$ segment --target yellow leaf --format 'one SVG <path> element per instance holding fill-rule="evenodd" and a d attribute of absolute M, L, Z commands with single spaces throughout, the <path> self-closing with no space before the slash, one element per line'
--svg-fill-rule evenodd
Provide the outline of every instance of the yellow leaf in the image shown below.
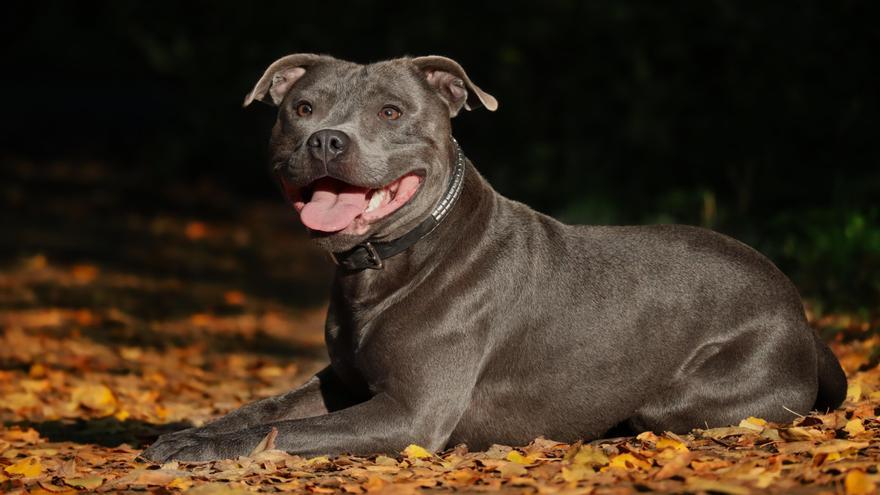
<path fill-rule="evenodd" d="M 378 455 L 374 461 L 375 464 L 382 466 L 397 466 L 398 462 L 394 459 L 383 455 Z"/>
<path fill-rule="evenodd" d="M 166 485 L 167 488 L 178 489 L 184 491 L 189 489 L 194 483 L 191 479 L 182 477 L 176 478 Z"/>
<path fill-rule="evenodd" d="M 72 478 L 68 478 L 63 481 L 68 485 L 77 488 L 93 490 L 104 484 L 104 478 L 100 476 L 84 476 L 86 477 Z"/>
<path fill-rule="evenodd" d="M 564 466 L 562 469 L 562 476 L 565 481 L 570 482 L 577 482 L 586 479 L 595 475 L 595 471 L 591 468 L 583 465 L 574 465 L 570 466 Z"/>
<path fill-rule="evenodd" d="M 116 410 L 117 402 L 113 393 L 107 386 L 100 384 L 89 384 L 78 386 L 74 388 L 71 396 L 71 401 L 102 414 L 106 415 L 110 415 Z"/>
<path fill-rule="evenodd" d="M 32 393 L 28 392 L 26 393 L 14 393 L 6 394 L 3 399 L 3 403 L 0 407 L 14 411 L 18 411 L 35 407 L 40 404 L 39 398 Z"/>
<path fill-rule="evenodd" d="M 747 428 L 758 432 L 762 431 L 767 424 L 767 422 L 760 418 L 752 417 L 748 417 L 740 422 L 739 426 L 743 428 Z"/>
<path fill-rule="evenodd" d="M 657 450 L 672 449 L 678 452 L 688 452 L 689 450 L 685 444 L 679 441 L 664 437 L 662 437 L 657 440 L 656 445 Z"/>
<path fill-rule="evenodd" d="M 845 493 L 848 495 L 867 495 L 876 493 L 876 487 L 874 482 L 861 470 L 850 470 L 845 477 Z"/>
<path fill-rule="evenodd" d="M 19 474 L 26 478 L 31 478 L 39 476 L 42 471 L 42 466 L 39 459 L 35 457 L 28 457 L 5 468 L 4 471 L 9 474 Z"/>
<path fill-rule="evenodd" d="M 419 459 L 432 457 L 432 454 L 422 447 L 414 444 L 411 444 L 403 450 L 403 455 L 407 457 Z"/>
<path fill-rule="evenodd" d="M 121 409 L 114 414 L 114 417 L 119 421 L 123 422 L 130 417 L 130 413 L 127 410 Z"/>
<path fill-rule="evenodd" d="M 854 436 L 866 431 L 861 420 L 856 418 L 848 421 L 844 428 L 850 436 Z"/>
<path fill-rule="evenodd" d="M 318 465 L 329 464 L 330 462 L 329 458 L 325 456 L 320 456 L 318 457 L 311 458 L 305 461 L 304 465 L 309 466 L 314 466 Z"/>
<path fill-rule="evenodd" d="M 629 470 L 633 470 L 637 469 L 642 470 L 646 470 L 650 469 L 652 465 L 651 462 L 637 458 L 632 453 L 625 453 L 616 456 L 610 459 L 608 467 L 611 468 L 616 468 Z"/>
<path fill-rule="evenodd" d="M 862 394 L 862 388 L 860 383 L 856 382 L 851 382 L 848 386 L 846 395 L 846 399 L 855 402 L 861 398 Z"/>
<path fill-rule="evenodd" d="M 587 466 L 603 466 L 609 464 L 609 459 L 603 451 L 590 446 L 581 446 L 577 453 L 571 460 L 572 464 Z"/>
<path fill-rule="evenodd" d="M 523 465 L 527 465 L 532 464 L 537 460 L 537 456 L 533 455 L 524 456 L 519 452 L 515 450 L 511 450 L 506 457 L 507 460 L 513 462 Z"/>

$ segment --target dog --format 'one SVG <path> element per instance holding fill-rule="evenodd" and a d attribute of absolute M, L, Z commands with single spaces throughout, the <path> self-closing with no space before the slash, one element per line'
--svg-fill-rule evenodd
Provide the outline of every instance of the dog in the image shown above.
<path fill-rule="evenodd" d="M 732 424 L 751 415 L 782 423 L 813 409 L 837 408 L 846 394 L 846 378 L 835 356 L 808 325 L 797 289 L 768 259 L 738 241 L 706 229 L 677 225 L 613 226 L 568 226 L 495 192 L 452 138 L 451 119 L 465 109 L 498 109 L 497 100 L 476 85 L 456 61 L 440 56 L 404 58 L 363 65 L 314 54 L 293 54 L 272 62 L 243 103 L 261 101 L 279 108 L 270 143 L 271 170 L 313 240 L 336 264 L 325 329 L 330 364 L 296 390 L 249 404 L 205 426 L 163 435 L 142 454 L 146 459 L 202 461 L 246 455 L 272 431 L 277 448 L 299 455 L 394 453 L 413 443 L 434 451 L 462 443 L 479 450 L 494 443 L 519 445 L 542 435 L 563 442 L 597 439 L 612 432 L 673 431 Z"/>

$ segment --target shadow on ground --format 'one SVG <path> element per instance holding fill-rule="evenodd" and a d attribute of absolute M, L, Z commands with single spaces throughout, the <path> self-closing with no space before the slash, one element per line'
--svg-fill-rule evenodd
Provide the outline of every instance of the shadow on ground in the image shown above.
<path fill-rule="evenodd" d="M 114 447 L 125 444 L 135 448 L 143 448 L 153 442 L 160 435 L 192 427 L 190 422 L 178 422 L 163 424 L 154 424 L 138 420 L 127 419 L 123 422 L 113 417 L 97 419 L 57 420 L 41 422 L 33 422 L 25 421 L 12 423 L 8 425 L 34 429 L 51 442 L 72 442 L 82 444 L 92 444 L 110 447 Z"/>

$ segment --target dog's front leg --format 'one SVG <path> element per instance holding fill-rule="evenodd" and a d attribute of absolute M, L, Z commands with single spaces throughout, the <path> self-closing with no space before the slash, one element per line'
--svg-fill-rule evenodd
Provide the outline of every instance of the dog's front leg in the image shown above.
<path fill-rule="evenodd" d="M 180 449 L 180 445 L 193 443 L 194 439 L 209 438 L 276 422 L 326 414 L 356 404 L 357 392 L 348 389 L 328 366 L 299 387 L 287 393 L 253 402 L 201 427 L 192 428 L 163 435 L 152 445 L 142 453 L 142 457 L 155 461 L 162 461 Z"/>
<path fill-rule="evenodd" d="M 220 434 L 193 434 L 176 438 L 172 449 L 165 449 L 161 457 L 154 457 L 153 461 L 162 462 L 174 459 L 188 461 L 203 461 L 247 455 L 273 428 L 277 429 L 276 447 L 291 453 L 309 456 L 349 453 L 361 454 L 376 453 L 397 453 L 413 442 L 432 450 L 438 450 L 444 447 L 466 405 L 462 397 L 435 397 L 427 401 L 393 397 L 381 392 L 366 402 L 338 411 L 324 415 L 292 420 L 287 420 L 256 426 L 233 432 Z"/>

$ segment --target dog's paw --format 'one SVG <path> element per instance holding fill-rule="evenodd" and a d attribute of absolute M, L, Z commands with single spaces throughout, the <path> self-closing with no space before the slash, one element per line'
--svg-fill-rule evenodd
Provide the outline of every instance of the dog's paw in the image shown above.
<path fill-rule="evenodd" d="M 162 435 L 156 441 L 140 454 L 140 458 L 160 464 L 173 460 L 188 461 L 207 461 L 221 458 L 215 446 L 215 441 L 211 435 L 201 434 L 195 429 L 191 429 Z"/>
<path fill-rule="evenodd" d="M 206 431 L 195 428 L 167 434 L 160 436 L 158 440 L 140 454 L 141 458 L 160 464 L 174 460 L 195 462 L 210 461 L 222 459 L 234 458 L 248 454 L 260 440 L 258 436 L 249 432 L 219 433 Z"/>

